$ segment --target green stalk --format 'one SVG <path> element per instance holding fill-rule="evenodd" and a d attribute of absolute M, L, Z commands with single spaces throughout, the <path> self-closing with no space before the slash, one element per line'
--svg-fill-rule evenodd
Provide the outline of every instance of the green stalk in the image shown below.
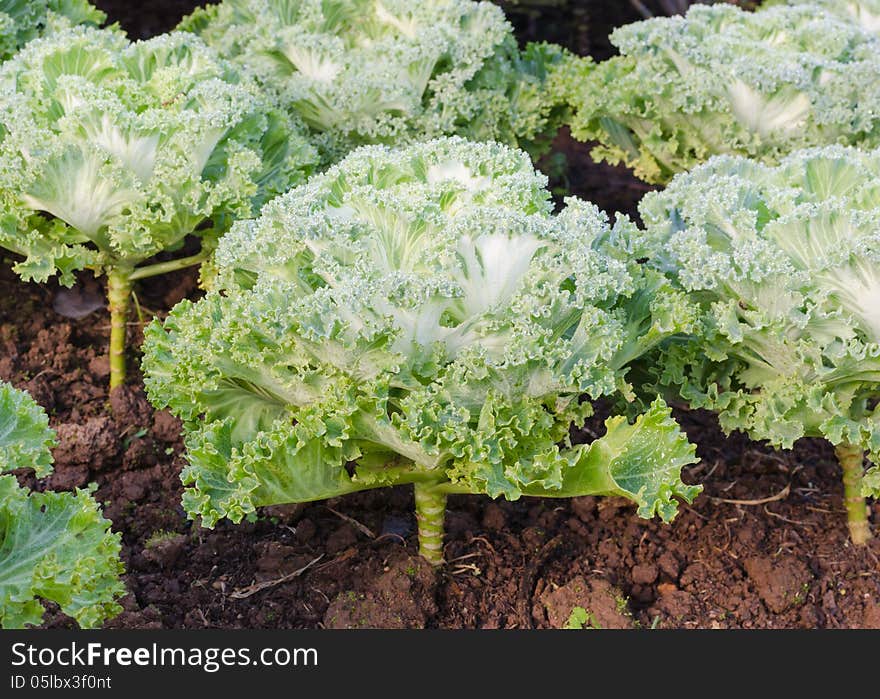
<path fill-rule="evenodd" d="M 843 472 L 844 496 L 844 503 L 847 513 L 850 536 L 853 543 L 857 545 L 865 545 L 871 537 L 867 514 L 867 509 L 865 501 L 861 494 L 861 489 L 863 473 L 863 451 L 860 447 L 845 443 L 836 446 L 835 452 Z"/>
<path fill-rule="evenodd" d="M 111 321 L 110 343 L 109 348 L 110 378 L 110 389 L 125 384 L 126 372 L 126 361 L 125 356 L 127 323 L 132 283 L 129 270 L 114 270 L 108 274 L 108 298 Z"/>
<path fill-rule="evenodd" d="M 206 250 L 188 257 L 171 260 L 142 267 L 135 268 L 129 275 L 129 279 L 133 281 L 136 280 L 164 274 L 183 269 L 200 264 L 209 258 L 210 254 Z"/>
<path fill-rule="evenodd" d="M 444 525 L 447 495 L 433 484 L 414 483 L 416 517 L 418 525 L 419 553 L 434 566 L 440 566 L 443 562 L 443 549 Z"/>

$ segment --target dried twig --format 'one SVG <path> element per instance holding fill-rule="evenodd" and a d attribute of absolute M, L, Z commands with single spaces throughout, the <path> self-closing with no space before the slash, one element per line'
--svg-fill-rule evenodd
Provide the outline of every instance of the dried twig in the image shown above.
<path fill-rule="evenodd" d="M 765 505 L 764 509 L 765 513 L 784 522 L 800 526 L 808 527 L 812 527 L 817 526 L 813 523 L 809 522 L 790 519 L 783 516 L 777 513 L 770 511 Z"/>
<path fill-rule="evenodd" d="M 359 550 L 355 547 L 350 547 L 333 559 L 320 565 L 316 570 L 323 570 L 333 565 L 349 559 L 356 555 Z"/>
<path fill-rule="evenodd" d="M 462 564 L 456 566 L 454 570 L 450 571 L 450 575 L 454 576 L 469 573 L 476 577 L 481 575 L 482 573 L 481 569 L 477 566 L 473 564 Z"/>
<path fill-rule="evenodd" d="M 790 484 L 788 484 L 776 495 L 765 498 L 749 500 L 741 500 L 710 497 L 714 502 L 744 506 L 758 506 L 777 501 L 784 500 L 790 493 Z"/>
<path fill-rule="evenodd" d="M 405 547 L 407 543 L 405 537 L 399 534 L 391 532 L 387 532 L 377 537 L 373 540 L 375 544 L 376 543 L 389 539 L 393 539 L 398 540 Z"/>
<path fill-rule="evenodd" d="M 842 509 L 829 509 L 823 508 L 807 505 L 806 508 L 808 510 L 825 514 L 833 514 L 835 515 L 846 514 L 846 510 Z"/>
<path fill-rule="evenodd" d="M 477 557 L 482 557 L 483 554 L 479 552 L 475 552 L 467 554 L 445 561 L 447 564 L 458 563 L 462 561 Z"/>
<path fill-rule="evenodd" d="M 326 509 L 341 519 L 347 522 L 371 539 L 375 539 L 376 535 L 366 526 L 353 518 L 338 511 L 328 506 Z"/>
<path fill-rule="evenodd" d="M 261 591 L 287 582 L 301 575 L 313 566 L 325 556 L 322 554 L 301 568 L 291 573 L 276 579 L 253 584 L 252 585 L 234 590 L 229 596 L 235 599 L 245 599 Z"/>

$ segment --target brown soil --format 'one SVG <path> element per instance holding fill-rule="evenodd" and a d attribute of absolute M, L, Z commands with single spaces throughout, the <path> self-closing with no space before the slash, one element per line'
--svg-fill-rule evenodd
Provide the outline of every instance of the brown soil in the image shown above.
<path fill-rule="evenodd" d="M 705 484 L 705 492 L 670 525 L 639 519 L 625 501 L 584 497 L 570 501 L 525 499 L 512 503 L 468 496 L 450 498 L 445 570 L 437 576 L 416 556 L 411 492 L 405 488 L 369 492 L 306 506 L 265 509 L 254 522 L 203 530 L 186 519 L 179 503 L 183 452 L 177 421 L 165 412 L 154 412 L 145 399 L 136 369 L 128 387 L 107 395 L 108 368 L 103 353 L 109 330 L 104 308 L 75 321 L 53 312 L 57 286 L 21 283 L 0 260 L 0 378 L 29 391 L 48 410 L 59 437 L 55 475 L 41 483 L 22 473 L 22 481 L 39 488 L 66 489 L 97 481 L 106 515 L 123 537 L 127 589 L 123 613 L 107 626 L 127 628 L 274 628 L 343 627 L 543 628 L 563 626 L 576 606 L 590 614 L 588 626 L 688 628 L 880 627 L 880 542 L 858 549 L 848 543 L 839 470 L 827 444 L 804 439 L 790 452 L 773 452 L 740 436 L 724 437 L 711 414 L 684 411 L 676 415 L 700 450 L 701 462 L 686 472 L 686 481 Z M 562 135 L 556 144 L 568 154 L 570 189 L 606 208 L 632 212 L 645 187 L 622 170 L 593 165 L 582 147 Z M 182 297 L 197 295 L 193 273 L 179 273 L 137 289 L 142 314 L 164 313 Z M 64 628 L 72 623 L 58 612 L 49 612 L 47 626 Z M 131 323 L 130 346 L 140 344 L 140 324 Z M 873 521 L 880 525 L 880 504 L 873 503 Z"/>

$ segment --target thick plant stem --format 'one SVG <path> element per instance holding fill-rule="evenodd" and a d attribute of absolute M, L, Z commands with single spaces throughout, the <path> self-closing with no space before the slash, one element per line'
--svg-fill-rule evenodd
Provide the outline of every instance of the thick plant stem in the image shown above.
<path fill-rule="evenodd" d="M 419 553 L 434 566 L 440 566 L 443 562 L 443 546 L 445 513 L 447 497 L 445 493 L 427 484 L 415 483 L 415 503 L 419 542 Z"/>
<path fill-rule="evenodd" d="M 863 473 L 863 449 L 850 444 L 841 444 L 836 447 L 835 451 L 843 472 L 844 494 L 844 503 L 847 513 L 850 536 L 853 543 L 857 545 L 865 545 L 871 537 L 867 514 L 867 509 L 865 501 L 861 494 L 861 489 Z"/>
<path fill-rule="evenodd" d="M 127 321 L 131 291 L 131 279 L 126 271 L 116 270 L 108 274 L 108 298 L 111 321 L 111 327 L 109 351 L 110 375 L 110 390 L 124 384 L 126 376 L 126 362 L 125 358 Z"/>
<path fill-rule="evenodd" d="M 176 259 L 143 267 L 136 268 L 130 273 L 129 278 L 132 281 L 159 275 L 164 274 L 200 264 L 209 258 L 208 252 L 201 252 L 188 257 Z"/>

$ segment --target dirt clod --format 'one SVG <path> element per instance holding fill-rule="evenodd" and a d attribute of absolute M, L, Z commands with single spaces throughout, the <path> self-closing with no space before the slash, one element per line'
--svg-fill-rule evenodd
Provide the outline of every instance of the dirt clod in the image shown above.
<path fill-rule="evenodd" d="M 805 603 L 811 577 L 809 571 L 802 561 L 792 557 L 786 557 L 778 560 L 754 557 L 745 560 L 743 564 L 749 578 L 755 586 L 760 597 L 771 612 L 778 614 L 794 606 L 799 606 Z"/>
<path fill-rule="evenodd" d="M 164 568 L 172 568 L 177 563 L 187 544 L 187 536 L 180 534 L 170 534 L 157 537 L 149 541 L 143 552 L 143 557 L 147 560 L 152 562 Z"/>
<path fill-rule="evenodd" d="M 644 564 L 638 564 L 632 568 L 632 579 L 633 583 L 641 585 L 650 585 L 658 578 L 658 567 L 653 564 L 646 563 Z"/>
<path fill-rule="evenodd" d="M 323 621 L 326 628 L 424 628 L 430 614 L 437 612 L 434 597 L 435 572 L 421 557 L 407 556 L 396 556 L 394 561 L 389 563 L 370 589 L 348 590 L 339 593 L 327 609 Z"/>
<path fill-rule="evenodd" d="M 546 612 L 546 620 L 552 628 L 563 628 L 571 616 L 575 608 L 580 608 L 586 611 L 588 616 L 588 625 L 597 629 L 621 629 L 632 628 L 633 621 L 627 610 L 626 602 L 619 591 L 614 589 L 608 581 L 600 578 L 595 578 L 588 580 L 581 576 L 577 576 L 561 587 L 545 590 L 540 599 Z"/>

